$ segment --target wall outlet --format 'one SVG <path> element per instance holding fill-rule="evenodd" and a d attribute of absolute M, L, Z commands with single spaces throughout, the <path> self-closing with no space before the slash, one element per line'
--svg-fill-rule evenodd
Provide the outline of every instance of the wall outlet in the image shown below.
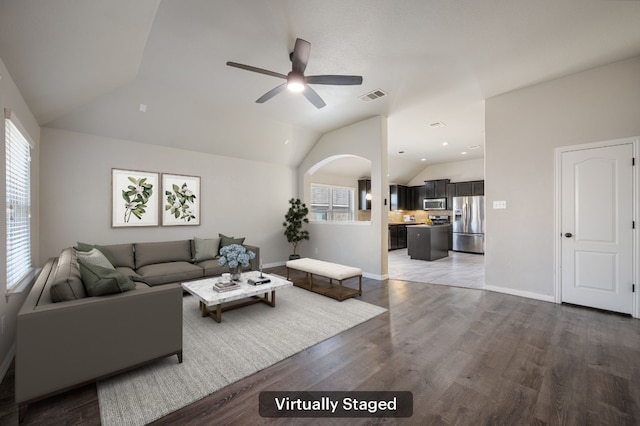
<path fill-rule="evenodd" d="M 318 249 L 316 246 L 315 250 L 315 254 L 318 254 Z"/>
<path fill-rule="evenodd" d="M 494 201 L 493 204 L 493 209 L 506 209 L 507 207 L 507 202 L 505 201 Z"/>

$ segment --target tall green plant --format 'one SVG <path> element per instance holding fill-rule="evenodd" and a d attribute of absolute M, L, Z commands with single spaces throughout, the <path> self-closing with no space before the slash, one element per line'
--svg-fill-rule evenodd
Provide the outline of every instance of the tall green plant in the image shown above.
<path fill-rule="evenodd" d="M 285 217 L 285 222 L 282 223 L 285 228 L 284 234 L 286 237 L 288 242 L 293 245 L 293 254 L 297 256 L 297 250 L 298 244 L 304 240 L 309 240 L 309 231 L 302 229 L 303 223 L 308 223 L 309 221 L 307 217 L 309 211 L 305 204 L 299 199 L 292 199 L 289 200 L 290 207 Z"/>

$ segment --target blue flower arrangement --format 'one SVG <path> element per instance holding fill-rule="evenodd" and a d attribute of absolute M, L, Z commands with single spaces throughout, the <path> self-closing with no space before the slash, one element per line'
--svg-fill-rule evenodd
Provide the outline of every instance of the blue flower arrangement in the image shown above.
<path fill-rule="evenodd" d="M 229 268 L 233 269 L 241 265 L 244 267 L 250 266 L 249 265 L 250 260 L 255 258 L 255 253 L 251 251 L 247 251 L 245 247 L 241 245 L 237 244 L 233 244 L 222 247 L 220 250 L 220 257 L 218 260 L 219 264 L 222 265 L 228 264 Z"/>

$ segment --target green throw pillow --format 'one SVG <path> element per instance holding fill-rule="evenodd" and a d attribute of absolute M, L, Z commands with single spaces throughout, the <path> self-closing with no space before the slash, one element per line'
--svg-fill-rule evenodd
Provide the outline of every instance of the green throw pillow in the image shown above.
<path fill-rule="evenodd" d="M 109 250 L 103 247 L 98 245 L 94 245 L 81 242 L 78 242 L 77 245 L 76 249 L 79 251 L 83 252 L 87 252 L 95 248 L 96 249 L 100 251 L 107 259 L 112 265 L 115 264 L 115 260 L 109 251 Z"/>
<path fill-rule="evenodd" d="M 219 234 L 220 240 L 220 248 L 227 246 L 227 245 L 236 244 L 242 245 L 244 243 L 245 237 L 241 238 L 239 238 L 229 237 L 222 234 Z"/>
<path fill-rule="evenodd" d="M 106 268 L 78 259 L 79 268 L 86 292 L 90 296 L 100 296 L 124 292 L 135 289 L 135 283 L 120 271 Z"/>
<path fill-rule="evenodd" d="M 115 269 L 113 266 L 102 252 L 95 248 L 88 251 L 84 251 L 76 250 L 76 258 L 80 259 L 86 263 L 89 263 L 109 269 Z"/>
<path fill-rule="evenodd" d="M 220 244 L 220 238 L 204 239 L 199 238 L 195 237 L 194 240 L 195 252 L 194 261 L 198 262 L 201 261 L 213 259 L 218 255 Z"/>

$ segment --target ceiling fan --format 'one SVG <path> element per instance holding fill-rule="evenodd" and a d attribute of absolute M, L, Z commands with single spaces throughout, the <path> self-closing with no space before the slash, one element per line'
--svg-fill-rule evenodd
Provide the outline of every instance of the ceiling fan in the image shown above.
<path fill-rule="evenodd" d="M 226 65 L 242 69 L 276 77 L 287 80 L 286 82 L 272 89 L 256 100 L 256 103 L 263 103 L 275 96 L 286 88 L 294 92 L 301 92 L 316 108 L 320 109 L 326 105 L 322 99 L 308 84 L 341 85 L 361 85 L 363 80 L 361 76 L 341 75 L 319 75 L 306 77 L 304 74 L 310 54 L 311 43 L 297 37 L 293 52 L 289 55 L 292 63 L 292 70 L 287 75 L 251 66 L 233 62 L 227 62 Z"/>

